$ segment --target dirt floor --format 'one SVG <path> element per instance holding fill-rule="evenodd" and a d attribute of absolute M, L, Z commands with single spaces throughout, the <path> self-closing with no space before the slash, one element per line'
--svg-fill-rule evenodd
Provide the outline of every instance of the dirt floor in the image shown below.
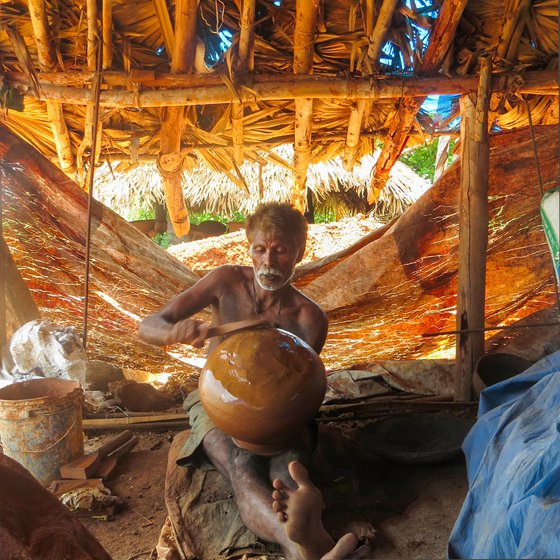
<path fill-rule="evenodd" d="M 334 474 L 336 483 L 325 489 L 327 507 L 324 519 L 331 534 L 336 535 L 347 528 L 350 522 L 369 522 L 376 528 L 372 558 L 395 559 L 445 558 L 447 540 L 463 501 L 467 488 L 465 464 L 462 455 L 441 463 L 425 465 L 401 465 L 370 457 L 362 461 L 353 461 L 335 466 L 341 471 Z M 140 441 L 137 447 L 123 459 L 106 485 L 125 502 L 110 521 L 84 517 L 83 522 L 115 560 L 150 559 L 166 517 L 164 498 L 165 472 L 169 447 L 175 433 L 171 431 L 161 432 L 134 430 Z M 104 432 L 90 435 L 86 444 L 86 451 L 97 447 L 118 432 Z"/>

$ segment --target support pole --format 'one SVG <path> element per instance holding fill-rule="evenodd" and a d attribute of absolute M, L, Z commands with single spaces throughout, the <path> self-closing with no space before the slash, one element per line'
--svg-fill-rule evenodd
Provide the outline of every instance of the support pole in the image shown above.
<path fill-rule="evenodd" d="M 459 217 L 459 258 L 458 273 L 457 330 L 483 329 L 484 325 L 486 255 L 488 239 L 488 194 L 489 148 L 487 127 L 490 90 L 490 62 L 486 59 L 481 59 L 480 81 L 477 95 L 463 95 L 460 100 L 461 114 L 461 142 L 462 148 Z M 456 401 L 471 401 L 472 375 L 476 361 L 484 354 L 484 332 L 461 332 L 456 339 L 456 361 L 454 395 Z"/>

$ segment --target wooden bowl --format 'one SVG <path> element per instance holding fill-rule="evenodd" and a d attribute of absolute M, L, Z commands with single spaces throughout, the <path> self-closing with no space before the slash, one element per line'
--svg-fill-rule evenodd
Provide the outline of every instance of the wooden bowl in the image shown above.
<path fill-rule="evenodd" d="M 218 428 L 233 438 L 237 445 L 254 453 L 268 456 L 278 454 L 296 443 L 305 427 L 312 420 L 322 403 L 326 389 L 326 377 L 324 365 L 315 351 L 305 342 L 289 332 L 274 328 L 248 330 L 234 334 L 218 345 L 208 358 L 200 376 L 199 387 L 201 401 L 208 415 Z"/>

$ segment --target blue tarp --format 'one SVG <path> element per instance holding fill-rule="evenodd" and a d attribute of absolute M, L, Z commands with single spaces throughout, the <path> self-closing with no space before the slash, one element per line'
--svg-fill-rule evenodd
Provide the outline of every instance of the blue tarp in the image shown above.
<path fill-rule="evenodd" d="M 448 558 L 560 558 L 560 351 L 542 359 L 520 375 L 490 387 L 482 392 L 477 421 L 465 440 L 463 448 L 466 457 L 469 490 L 449 540 Z"/>

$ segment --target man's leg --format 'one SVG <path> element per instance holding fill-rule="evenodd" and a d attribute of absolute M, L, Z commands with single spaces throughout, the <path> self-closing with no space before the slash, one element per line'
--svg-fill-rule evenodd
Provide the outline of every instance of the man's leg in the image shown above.
<path fill-rule="evenodd" d="M 269 460 L 255 455 L 241 449 L 235 445 L 230 437 L 217 429 L 213 429 L 203 438 L 203 447 L 208 457 L 217 469 L 231 484 L 240 514 L 246 526 L 263 540 L 281 545 L 285 552 L 287 559 L 300 559 L 298 548 L 288 537 L 282 523 L 278 519 L 272 508 L 272 487 L 269 475 Z"/>

